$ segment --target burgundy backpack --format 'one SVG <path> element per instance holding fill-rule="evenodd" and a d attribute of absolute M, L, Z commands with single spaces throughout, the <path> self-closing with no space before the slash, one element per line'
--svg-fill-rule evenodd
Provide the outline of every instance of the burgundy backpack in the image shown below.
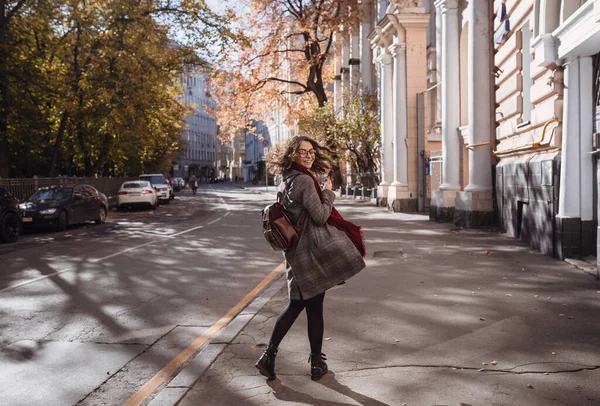
<path fill-rule="evenodd" d="M 294 248 L 297 245 L 304 222 L 304 212 L 300 217 L 297 225 L 293 225 L 281 202 L 283 193 L 279 192 L 277 197 L 277 201 L 263 209 L 262 213 L 263 235 L 274 250 L 286 250 Z"/>

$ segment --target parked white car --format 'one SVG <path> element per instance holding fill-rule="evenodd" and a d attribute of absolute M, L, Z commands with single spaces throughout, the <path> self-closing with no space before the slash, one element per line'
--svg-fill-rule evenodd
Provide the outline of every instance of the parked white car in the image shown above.
<path fill-rule="evenodd" d="M 174 197 L 174 193 L 172 188 L 165 179 L 165 177 L 161 174 L 144 174 L 139 176 L 139 180 L 149 181 L 153 187 L 156 191 L 158 195 L 159 201 L 164 201 L 168 204 Z"/>
<path fill-rule="evenodd" d="M 117 208 L 120 209 L 133 206 L 142 205 L 146 205 L 155 209 L 158 207 L 159 199 L 158 193 L 149 181 L 139 180 L 141 181 L 128 181 L 123 183 L 120 188 L 117 195 Z"/>

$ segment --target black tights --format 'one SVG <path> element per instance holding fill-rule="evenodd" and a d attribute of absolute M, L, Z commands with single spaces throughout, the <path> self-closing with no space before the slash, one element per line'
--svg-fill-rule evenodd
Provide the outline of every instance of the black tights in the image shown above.
<path fill-rule="evenodd" d="M 308 334 L 312 354 L 321 354 L 324 330 L 323 309 L 323 304 L 325 292 L 310 299 L 304 300 L 290 300 L 288 305 L 280 315 L 275 325 L 271 338 L 271 343 L 277 348 L 301 312 L 306 309 L 308 325 Z"/>

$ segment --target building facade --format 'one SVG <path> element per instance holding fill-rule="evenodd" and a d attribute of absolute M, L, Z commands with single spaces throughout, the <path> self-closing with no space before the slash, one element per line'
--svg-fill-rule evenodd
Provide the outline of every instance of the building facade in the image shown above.
<path fill-rule="evenodd" d="M 416 206 L 410 199 L 425 197 L 425 204 L 416 207 L 428 209 L 431 220 L 455 223 L 463 227 L 501 226 L 511 236 L 522 239 L 541 252 L 560 258 L 596 255 L 598 239 L 598 178 L 597 153 L 600 149 L 599 121 L 600 67 L 600 0 L 364 0 L 361 26 L 343 44 L 336 85 L 342 89 L 356 79 L 352 68 L 358 66 L 362 83 L 373 83 L 363 78 L 369 65 L 374 70 L 375 86 L 379 94 L 382 130 L 381 182 L 378 189 L 379 203 L 393 210 L 412 211 Z M 366 52 L 364 32 L 370 29 L 371 56 Z M 335 99 L 342 101 L 339 89 Z"/>
<path fill-rule="evenodd" d="M 172 171 L 172 176 L 179 176 L 187 179 L 193 175 L 203 182 L 207 182 L 209 177 L 218 176 L 217 153 L 217 147 L 220 142 L 216 139 L 217 131 L 216 121 L 214 117 L 207 113 L 207 109 L 215 106 L 206 85 L 206 74 L 201 72 L 190 72 L 180 77 L 185 91 L 181 100 L 192 108 L 192 113 L 186 118 L 186 130 L 183 137 L 185 144 L 181 151 L 179 159 L 175 161 Z"/>

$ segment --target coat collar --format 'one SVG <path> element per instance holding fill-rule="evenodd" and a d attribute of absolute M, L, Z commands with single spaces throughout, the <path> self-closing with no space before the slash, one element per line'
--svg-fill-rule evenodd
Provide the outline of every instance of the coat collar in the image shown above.
<path fill-rule="evenodd" d="M 282 175 L 283 176 L 283 180 L 286 180 L 293 176 L 304 174 L 306 173 L 290 168 L 285 170 L 284 171 Z"/>

